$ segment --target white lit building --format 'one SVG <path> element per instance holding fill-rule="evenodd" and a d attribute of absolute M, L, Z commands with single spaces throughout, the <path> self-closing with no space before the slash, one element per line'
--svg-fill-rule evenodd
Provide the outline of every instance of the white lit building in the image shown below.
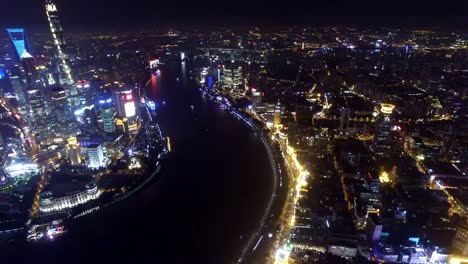
<path fill-rule="evenodd" d="M 39 165 L 26 158 L 16 158 L 18 159 L 13 159 L 9 161 L 5 164 L 4 169 L 5 174 L 9 177 L 16 178 L 27 178 L 39 173 L 40 169 Z"/>
<path fill-rule="evenodd" d="M 87 147 L 87 153 L 88 159 L 87 161 L 88 167 L 93 168 L 97 168 L 101 167 L 105 165 L 105 161 L 102 144 L 94 144 Z"/>
<path fill-rule="evenodd" d="M 79 191 L 70 193 L 63 196 L 57 197 L 51 192 L 46 192 L 40 195 L 40 204 L 39 208 L 41 212 L 46 212 L 59 211 L 69 209 L 79 205 L 98 198 L 102 192 L 97 187 L 94 183 L 90 183 L 85 186 L 84 190 Z"/>

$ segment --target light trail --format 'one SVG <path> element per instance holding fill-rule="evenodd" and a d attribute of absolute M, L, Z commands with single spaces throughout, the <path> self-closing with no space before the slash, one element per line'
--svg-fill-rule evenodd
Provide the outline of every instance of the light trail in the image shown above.
<path fill-rule="evenodd" d="M 257 242 L 252 251 L 252 252 L 255 251 L 258 246 L 262 240 L 263 239 L 263 235 L 262 235 Z"/>

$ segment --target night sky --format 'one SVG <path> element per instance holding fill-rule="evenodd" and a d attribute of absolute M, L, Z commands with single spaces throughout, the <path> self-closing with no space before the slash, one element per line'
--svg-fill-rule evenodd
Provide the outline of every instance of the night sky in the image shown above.
<path fill-rule="evenodd" d="M 55 0 L 66 28 L 83 28 L 88 30 L 93 27 L 98 28 L 115 28 L 120 27 L 129 28 L 176 23 L 189 24 L 198 23 L 214 25 L 218 24 L 241 23 L 245 24 L 262 23 L 284 24 L 289 23 L 348 23 L 371 24 L 380 23 L 395 24 L 448 25 L 462 27 L 468 25 L 468 1 L 460 0 L 435 1 L 411 0 L 367 0 L 363 1 L 355 0 L 324 0 L 320 1 L 310 0 L 227 0 L 129 0 L 125 1 L 117 0 Z M 46 19 L 43 4 L 45 0 L 0 0 L 2 4 L 0 10 L 0 26 L 37 26 L 46 25 Z M 390 18 L 381 16 L 399 16 Z M 411 19 L 407 16 L 419 16 Z"/>

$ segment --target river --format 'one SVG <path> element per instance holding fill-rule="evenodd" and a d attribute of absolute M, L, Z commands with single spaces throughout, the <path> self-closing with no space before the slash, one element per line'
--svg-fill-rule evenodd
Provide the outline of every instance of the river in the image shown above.
<path fill-rule="evenodd" d="M 265 148 L 260 140 L 247 126 L 224 111 L 215 103 L 206 100 L 201 96 L 195 83 L 188 78 L 189 74 L 182 72 L 186 67 L 174 62 L 162 68 L 160 77 L 153 81 L 154 86 L 148 90 L 148 95 L 157 101 L 161 129 L 164 136 L 169 136 L 172 150 L 164 162 L 160 176 L 129 198 L 105 210 L 82 217 L 79 222 L 71 226 L 69 232 L 52 242 L 46 241 L 30 244 L 14 242 L 7 251 L 2 250 L 0 257 L 22 263 L 42 262 L 46 260 L 70 263 L 108 262 L 129 263 L 143 262 L 160 263 L 232 263 L 237 259 L 242 248 L 261 218 L 269 200 L 272 182 L 271 170 Z"/>

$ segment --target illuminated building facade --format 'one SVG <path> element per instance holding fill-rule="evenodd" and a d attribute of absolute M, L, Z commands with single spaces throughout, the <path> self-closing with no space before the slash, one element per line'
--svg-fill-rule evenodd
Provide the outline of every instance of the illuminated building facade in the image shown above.
<path fill-rule="evenodd" d="M 51 89 L 51 101 L 54 113 L 57 118 L 58 123 L 64 124 L 68 122 L 71 118 L 71 110 L 68 104 L 67 95 L 65 89 L 62 87 L 55 87 Z"/>
<path fill-rule="evenodd" d="M 27 40 L 24 28 L 7 28 L 7 31 L 14 47 L 16 52 L 17 59 L 20 60 L 24 53 L 30 54 L 31 52 L 28 41 Z"/>
<path fill-rule="evenodd" d="M 113 100 L 117 110 L 117 115 L 121 118 L 130 118 L 136 116 L 135 97 L 133 94 L 132 89 L 123 87 L 120 87 L 114 90 L 113 91 Z"/>
<path fill-rule="evenodd" d="M 24 83 L 26 83 L 28 87 L 36 86 L 36 82 L 38 79 L 37 71 L 36 71 L 34 58 L 32 57 L 31 52 L 24 28 L 8 28 L 7 31 L 15 51 L 16 57 L 21 66 L 23 72 L 26 77 Z M 11 81 L 20 106 L 25 106 L 28 99 L 22 80 L 19 73 L 10 76 Z"/>
<path fill-rule="evenodd" d="M 57 8 L 55 4 L 50 0 L 46 0 L 46 12 L 48 19 L 55 46 L 57 47 L 56 58 L 57 67 L 56 69 L 57 79 L 61 85 L 73 85 L 74 83 L 69 62 L 69 58 L 66 51 L 66 44 L 63 35 L 63 29 L 59 17 Z"/>
<path fill-rule="evenodd" d="M 68 138 L 66 146 L 67 157 L 69 158 L 72 165 L 77 165 L 81 164 L 82 159 L 81 154 L 80 148 L 76 137 L 72 137 Z"/>
<path fill-rule="evenodd" d="M 11 85 L 15 94 L 17 102 L 18 102 L 19 110 L 21 111 L 26 110 L 26 95 L 25 90 L 22 84 L 20 77 L 16 75 L 10 75 L 9 77 Z"/>
<path fill-rule="evenodd" d="M 39 173 L 40 169 L 40 168 L 37 163 L 35 163 L 30 160 L 26 158 L 18 158 L 10 160 L 4 165 L 4 171 L 8 177 L 17 178 L 28 178 Z"/>
<path fill-rule="evenodd" d="M 27 100 L 29 112 L 29 116 L 35 132 L 38 132 L 40 137 L 46 137 L 44 131 L 47 125 L 47 116 L 46 107 L 43 98 L 39 89 L 33 86 L 27 88 Z"/>
<path fill-rule="evenodd" d="M 112 107 L 112 98 L 110 97 L 101 97 L 98 102 L 99 104 L 100 114 L 103 124 L 103 128 L 104 132 L 109 133 L 114 133 L 116 129 L 114 122 L 114 111 Z"/>
<path fill-rule="evenodd" d="M 279 101 L 278 101 L 275 107 L 273 115 L 273 122 L 275 126 L 277 126 L 281 125 L 281 105 Z"/>
<path fill-rule="evenodd" d="M 380 115 L 377 120 L 376 129 L 373 142 L 371 147 L 375 155 L 381 157 L 389 156 L 391 151 L 391 146 L 392 142 L 391 137 L 391 131 L 393 124 L 392 116 L 393 110 L 395 106 L 391 104 L 380 104 Z"/>
<path fill-rule="evenodd" d="M 40 195 L 40 203 L 39 210 L 42 212 L 46 212 L 59 211 L 69 209 L 79 205 L 98 198 L 102 192 L 100 191 L 94 183 L 90 183 L 85 186 L 84 190 L 80 190 L 73 192 L 68 193 L 64 195 L 56 195 L 52 192 L 45 192 Z"/>
<path fill-rule="evenodd" d="M 106 164 L 105 163 L 102 144 L 93 144 L 87 147 L 88 163 L 88 167 L 93 168 L 98 168 L 103 166 Z"/>

